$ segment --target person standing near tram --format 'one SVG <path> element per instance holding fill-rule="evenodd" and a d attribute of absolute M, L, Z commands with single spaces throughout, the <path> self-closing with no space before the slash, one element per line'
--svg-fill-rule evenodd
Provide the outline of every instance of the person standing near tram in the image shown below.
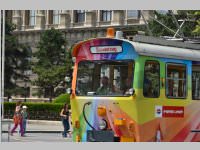
<path fill-rule="evenodd" d="M 64 104 L 64 105 L 60 113 L 60 115 L 61 117 L 64 130 L 63 134 L 62 132 L 63 137 L 67 137 L 67 133 L 70 128 L 69 119 L 70 113 L 68 108 L 68 104 Z"/>

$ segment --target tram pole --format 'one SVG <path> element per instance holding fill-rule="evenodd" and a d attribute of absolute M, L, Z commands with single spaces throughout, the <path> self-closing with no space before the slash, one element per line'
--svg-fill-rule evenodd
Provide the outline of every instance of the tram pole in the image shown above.
<path fill-rule="evenodd" d="M 4 71 L 5 59 L 5 10 L 3 10 L 2 15 L 3 20 L 2 25 L 2 119 L 4 119 L 4 104 L 3 106 L 4 102 L 4 75 L 5 69 Z"/>
<path fill-rule="evenodd" d="M 0 110 L 1 119 L 0 123 L 1 129 L 1 135 L 0 142 L 2 142 L 2 122 L 4 118 L 4 69 L 5 53 L 5 10 L 1 10 L 0 13 L 1 11 L 0 16 L 0 39 L 1 43 L 0 41 L 1 53 L 0 51 L 1 55 L 0 68 L 1 74 L 0 72 L 1 76 L 1 79 L 0 77 L 1 82 L 0 91 L 0 98 L 1 108 L 0 106 L 1 112 Z"/>
<path fill-rule="evenodd" d="M 1 27 L 2 23 L 2 12 L 1 14 L 2 10 L 0 10 L 0 106 L 1 104 L 0 109 L 0 117 L 1 115 L 0 120 L 0 125 L 1 129 L 0 130 L 1 135 L 0 142 L 2 142 L 2 43 L 1 45 L 2 41 L 2 37 L 1 39 L 2 35 L 1 33 L 2 33 Z"/>

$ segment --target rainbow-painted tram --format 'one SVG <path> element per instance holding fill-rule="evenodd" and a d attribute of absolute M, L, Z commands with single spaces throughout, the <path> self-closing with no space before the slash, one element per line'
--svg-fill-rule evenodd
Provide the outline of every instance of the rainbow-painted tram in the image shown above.
<path fill-rule="evenodd" d="M 72 119 L 73 125 L 73 140 L 76 141 L 104 142 L 109 141 L 133 142 L 146 141 L 200 141 L 200 133 L 192 131 L 200 129 L 200 44 L 191 44 L 150 37 L 140 36 L 136 36 L 132 42 L 124 39 L 119 39 L 111 37 L 91 39 L 80 42 L 73 47 L 73 57 L 76 58 L 74 67 L 71 92 Z"/>

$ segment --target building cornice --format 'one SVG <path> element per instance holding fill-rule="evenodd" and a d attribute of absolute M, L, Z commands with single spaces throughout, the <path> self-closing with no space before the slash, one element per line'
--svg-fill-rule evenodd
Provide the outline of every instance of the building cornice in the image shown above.
<path fill-rule="evenodd" d="M 55 28 L 58 30 L 66 32 L 70 32 L 83 31 L 92 31 L 97 30 L 95 31 L 101 30 L 105 30 L 110 27 L 112 27 L 119 30 L 122 29 L 126 29 L 138 27 L 144 26 L 144 24 L 133 24 L 131 25 L 114 25 L 93 27 L 86 27 L 66 28 L 67 29 L 59 28 Z M 32 29 L 34 30 L 15 31 L 12 33 L 17 34 L 29 34 L 34 33 L 32 34 L 41 33 L 47 30 L 51 30 L 49 29 L 34 29 L 36 30 Z"/>

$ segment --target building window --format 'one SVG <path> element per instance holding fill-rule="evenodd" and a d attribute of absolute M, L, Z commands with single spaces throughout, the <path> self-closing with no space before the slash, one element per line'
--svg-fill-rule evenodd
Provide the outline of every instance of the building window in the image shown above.
<path fill-rule="evenodd" d="M 30 10 L 29 13 L 29 26 L 34 26 L 36 23 L 36 11 L 34 10 Z"/>
<path fill-rule="evenodd" d="M 193 71 L 192 76 L 192 96 L 193 100 L 200 100 L 200 71 Z"/>
<path fill-rule="evenodd" d="M 160 93 L 160 66 L 158 62 L 156 61 L 147 61 L 145 62 L 144 73 L 144 80 L 143 93 L 144 97 L 148 97 L 155 98 L 159 97 Z"/>
<path fill-rule="evenodd" d="M 133 18 L 136 19 L 134 18 L 138 19 L 140 16 L 140 11 L 136 10 L 127 10 L 127 19 L 131 19 Z"/>
<path fill-rule="evenodd" d="M 85 11 L 83 10 L 77 10 L 73 13 L 75 13 L 74 17 L 75 15 L 75 23 L 78 23 L 85 22 Z"/>
<path fill-rule="evenodd" d="M 102 21 L 111 21 L 112 17 L 112 11 L 110 10 L 101 10 L 100 14 L 101 20 Z"/>
<path fill-rule="evenodd" d="M 36 11 L 34 10 L 26 10 L 25 13 L 25 25 L 30 26 L 35 26 L 36 22 Z"/>
<path fill-rule="evenodd" d="M 12 23 L 12 21 L 13 11 L 10 10 L 6 10 L 5 13 L 5 17 L 8 22 Z"/>
<path fill-rule="evenodd" d="M 182 64 L 167 64 L 166 81 L 166 96 L 169 98 L 186 98 L 186 66 Z"/>
<path fill-rule="evenodd" d="M 49 20 L 49 24 L 55 24 L 55 25 L 59 24 L 60 20 L 60 10 L 51 10 L 47 13 L 50 13 L 48 14 L 49 18 L 48 16 Z"/>
<path fill-rule="evenodd" d="M 59 24 L 60 16 L 60 11 L 58 10 L 53 10 L 53 24 Z"/>

